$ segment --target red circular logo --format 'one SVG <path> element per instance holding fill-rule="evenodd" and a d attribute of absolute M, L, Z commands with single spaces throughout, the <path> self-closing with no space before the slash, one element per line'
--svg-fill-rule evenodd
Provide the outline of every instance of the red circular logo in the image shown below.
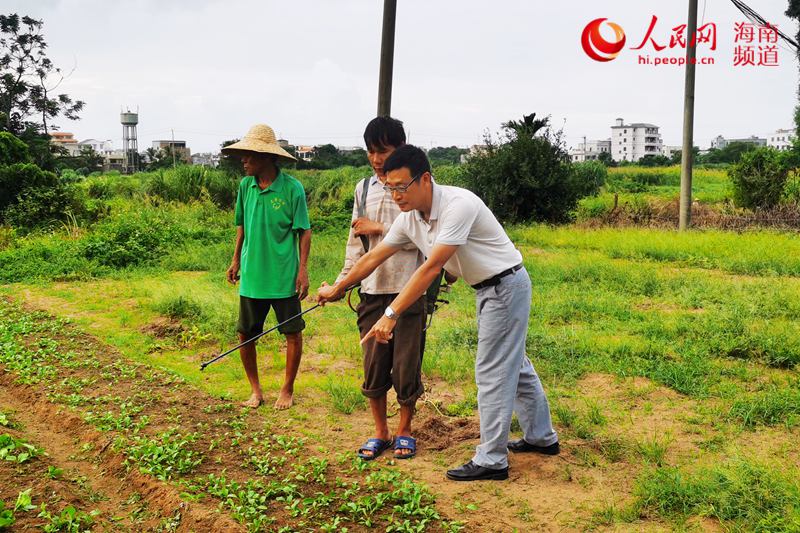
<path fill-rule="evenodd" d="M 625 45 L 626 37 L 624 31 L 618 24 L 611 22 L 606 22 L 614 31 L 616 39 L 615 42 L 609 42 L 601 35 L 600 30 L 602 23 L 608 19 L 605 18 L 599 18 L 592 21 L 584 28 L 581 39 L 582 46 L 586 54 L 595 61 L 604 62 L 613 60 L 619 53 Z"/>

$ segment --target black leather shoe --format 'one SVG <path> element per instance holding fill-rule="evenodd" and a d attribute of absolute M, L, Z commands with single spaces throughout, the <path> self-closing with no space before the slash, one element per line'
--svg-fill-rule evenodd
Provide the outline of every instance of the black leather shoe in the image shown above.
<path fill-rule="evenodd" d="M 504 480 L 508 478 L 508 468 L 498 469 L 491 469 L 480 466 L 471 461 L 459 468 L 448 470 L 446 474 L 447 478 L 454 481 L 496 480 Z"/>
<path fill-rule="evenodd" d="M 517 452 L 534 452 L 547 455 L 558 455 L 560 451 L 560 447 L 558 441 L 548 446 L 538 446 L 529 443 L 523 439 L 520 439 L 515 441 L 510 441 L 507 446 L 510 451 Z"/>

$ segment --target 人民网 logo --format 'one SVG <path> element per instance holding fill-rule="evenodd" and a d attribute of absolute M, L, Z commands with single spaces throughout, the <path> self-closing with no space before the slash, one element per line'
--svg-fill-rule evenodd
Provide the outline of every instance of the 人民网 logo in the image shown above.
<path fill-rule="evenodd" d="M 609 42 L 601 35 L 600 31 L 601 25 L 608 19 L 604 18 L 599 18 L 592 21 L 584 28 L 581 40 L 582 46 L 586 54 L 595 61 L 601 62 L 605 62 L 613 60 L 623 48 L 626 41 L 626 37 L 624 31 L 618 24 L 611 22 L 605 23 L 612 28 L 615 34 L 615 42 Z"/>

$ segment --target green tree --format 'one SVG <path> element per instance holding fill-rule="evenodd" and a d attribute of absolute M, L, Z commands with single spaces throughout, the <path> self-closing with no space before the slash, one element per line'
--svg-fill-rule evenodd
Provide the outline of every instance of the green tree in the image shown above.
<path fill-rule="evenodd" d="M 0 16 L 0 129 L 21 136 L 30 129 L 47 134 L 50 128 L 49 122 L 60 115 L 73 120 L 78 118 L 78 114 L 85 105 L 81 100 L 74 101 L 66 94 L 53 94 L 63 79 L 62 71 L 53 64 L 46 54 L 47 45 L 42 34 L 43 21 L 15 14 Z"/>
<path fill-rule="evenodd" d="M 44 171 L 36 165 L 31 163 L 18 163 L 0 167 L 0 214 L 18 201 L 18 196 L 24 191 L 31 188 L 40 188 L 44 189 L 57 187 L 59 183 L 57 176 L 53 172 Z"/>
<path fill-rule="evenodd" d="M 618 165 L 614 160 L 610 152 L 601 152 L 598 156 L 597 160 L 603 164 L 607 167 L 613 167 Z"/>
<path fill-rule="evenodd" d="M 221 153 L 218 168 L 231 176 L 240 177 L 243 173 L 241 161 L 240 157 L 236 155 Z M 240 141 L 240 139 L 225 140 L 221 145 L 221 149 Z"/>
<path fill-rule="evenodd" d="M 749 151 L 744 154 L 739 162 L 733 165 L 728 173 L 733 186 L 733 199 L 737 206 L 753 209 L 774 207 L 780 202 L 787 180 L 793 156 L 790 152 L 783 153 L 771 148 L 764 147 Z"/>
<path fill-rule="evenodd" d="M 29 151 L 26 144 L 9 132 L 0 132 L 0 166 L 10 165 L 16 163 L 27 163 L 31 161 Z"/>
<path fill-rule="evenodd" d="M 369 163 L 366 150 L 359 148 L 358 149 L 344 153 L 341 153 L 341 161 L 343 166 L 352 166 L 356 167 L 368 165 Z"/>
<path fill-rule="evenodd" d="M 158 149 L 152 147 L 146 148 L 143 159 L 148 161 L 142 166 L 149 171 L 169 168 L 186 164 L 181 155 L 177 150 L 173 160 L 173 148 L 170 146 L 166 146 Z M 240 169 L 242 165 L 238 165 Z"/>
<path fill-rule="evenodd" d="M 697 146 L 693 146 L 692 150 L 693 156 L 693 160 L 694 164 L 706 163 L 704 156 L 700 156 L 700 148 Z M 674 151 L 670 157 L 670 164 L 682 164 L 682 148 L 681 150 Z"/>
<path fill-rule="evenodd" d="M 708 151 L 702 158 L 702 163 L 735 163 L 739 161 L 744 153 L 751 151 L 757 148 L 756 144 L 736 141 L 727 144 L 724 148 L 719 149 L 713 148 Z"/>
<path fill-rule="evenodd" d="M 534 113 L 523 117 L 522 121 L 510 121 L 502 125 L 504 130 L 504 140 L 496 144 L 488 133 L 485 137 L 485 149 L 471 157 L 465 165 L 463 176 L 464 184 L 482 198 L 499 219 L 508 222 L 521 222 L 531 220 L 554 222 L 566 221 L 581 197 L 598 192 L 597 173 L 573 171 L 560 131 L 553 133 L 548 125 L 549 118 L 536 119 Z"/>
<path fill-rule="evenodd" d="M 432 166 L 449 165 L 457 165 L 461 163 L 461 155 L 469 152 L 468 149 L 459 148 L 455 146 L 451 146 L 449 147 L 435 147 L 430 149 L 427 154 Z"/>
<path fill-rule="evenodd" d="M 662 166 L 666 166 L 671 163 L 671 159 L 661 154 L 648 154 L 641 158 L 638 162 L 639 166 L 649 167 Z"/>

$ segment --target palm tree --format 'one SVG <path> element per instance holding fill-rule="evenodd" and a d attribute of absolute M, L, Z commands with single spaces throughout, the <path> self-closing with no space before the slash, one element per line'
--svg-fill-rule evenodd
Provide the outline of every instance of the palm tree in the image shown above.
<path fill-rule="evenodd" d="M 534 137 L 537 132 L 547 126 L 550 119 L 546 117 L 543 119 L 535 119 L 536 113 L 533 113 L 529 115 L 523 115 L 523 121 L 518 121 L 512 120 L 503 124 L 502 123 L 503 128 L 514 131 L 517 137 Z"/>

